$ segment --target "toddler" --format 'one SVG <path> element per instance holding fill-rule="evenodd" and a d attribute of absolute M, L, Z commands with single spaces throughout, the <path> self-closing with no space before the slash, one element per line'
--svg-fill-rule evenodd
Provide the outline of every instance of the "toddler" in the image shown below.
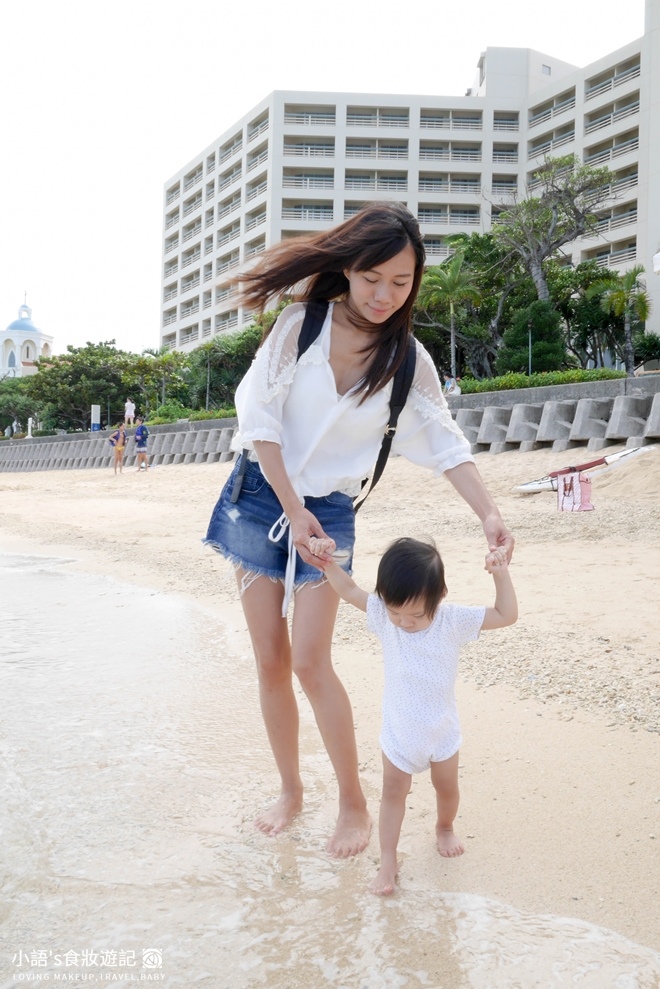
<path fill-rule="evenodd" d="M 368 594 L 335 562 L 320 564 L 330 584 L 341 598 L 367 614 L 368 627 L 381 639 L 384 667 L 381 743 L 383 766 L 383 783 L 379 822 L 381 866 L 370 888 L 377 895 L 391 895 L 395 890 L 398 870 L 397 847 L 412 775 L 429 769 L 437 798 L 436 840 L 439 853 L 446 857 L 459 856 L 465 848 L 452 828 L 459 804 L 458 763 L 461 736 L 455 694 L 459 647 L 478 638 L 481 629 L 495 629 L 515 624 L 518 614 L 516 597 L 503 548 L 489 552 L 484 567 L 492 575 L 496 587 L 493 607 L 471 607 L 442 603 L 447 593 L 442 560 L 434 543 L 403 537 L 392 543 L 379 563 L 375 593 Z M 311 539 L 312 553 L 320 556 L 335 551 L 332 539 Z"/>

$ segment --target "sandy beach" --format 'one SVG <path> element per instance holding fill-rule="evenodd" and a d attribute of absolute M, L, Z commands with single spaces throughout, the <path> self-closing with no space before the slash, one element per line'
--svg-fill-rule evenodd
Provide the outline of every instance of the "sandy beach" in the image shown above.
<path fill-rule="evenodd" d="M 575 919 L 606 928 L 648 949 L 660 950 L 659 892 L 660 876 L 660 450 L 655 449 L 619 470 L 594 479 L 592 513 L 559 514 L 554 494 L 520 496 L 511 488 L 567 464 L 593 459 L 585 450 L 478 455 L 477 464 L 518 541 L 512 571 L 520 603 L 520 620 L 514 628 L 484 634 L 462 654 L 458 697 L 465 739 L 460 761 L 462 801 L 456 828 L 468 847 L 461 860 L 441 860 L 433 848 L 433 795 L 427 776 L 415 778 L 403 831 L 400 903 L 438 893 L 482 896 L 529 913 Z M 231 464 L 160 467 L 147 472 L 77 471 L 0 475 L 0 547 L 7 552 L 46 552 L 74 559 L 74 570 L 106 575 L 143 587 L 190 597 L 224 624 L 231 648 L 248 657 L 249 643 L 230 568 L 200 543 L 213 505 Z M 372 588 L 379 555 L 395 535 L 434 536 L 444 557 L 450 600 L 468 604 L 491 603 L 492 582 L 482 569 L 485 546 L 477 521 L 448 483 L 395 458 L 358 518 L 355 579 Z M 362 774 L 374 817 L 377 813 L 380 776 L 379 731 L 380 655 L 361 615 L 342 605 L 336 629 L 335 662 L 353 703 Z M 288 835 L 273 840 L 253 833 L 249 819 L 232 822 L 253 849 L 274 842 L 292 857 L 309 820 L 305 810 Z M 359 862 L 332 864 L 333 870 L 350 874 L 357 886 L 371 877 L 377 856 L 376 834 Z M 248 792 L 254 813 L 276 793 L 276 773 L 264 764 L 264 788 Z M 312 810 L 314 828 L 331 830 L 335 800 L 330 786 L 328 799 Z M 331 780 L 321 743 L 309 727 L 309 764 Z M 290 981 L 281 985 L 315 988 L 313 983 Z"/>

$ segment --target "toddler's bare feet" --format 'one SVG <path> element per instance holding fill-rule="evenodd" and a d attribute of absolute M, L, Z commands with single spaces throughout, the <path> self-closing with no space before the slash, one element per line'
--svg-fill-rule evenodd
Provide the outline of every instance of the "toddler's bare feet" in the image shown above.
<path fill-rule="evenodd" d="M 396 881 L 398 877 L 396 864 L 381 864 L 380 868 L 376 876 L 369 886 L 369 891 L 378 896 L 392 896 L 396 891 Z"/>
<path fill-rule="evenodd" d="M 282 794 L 276 802 L 255 819 L 255 826 L 262 832 L 273 836 L 278 834 L 289 826 L 300 811 L 303 803 L 302 794 Z"/>
<path fill-rule="evenodd" d="M 340 811 L 335 831 L 328 841 L 326 848 L 329 854 L 337 858 L 346 858 L 356 855 L 365 849 L 369 841 L 372 823 L 369 813 L 366 809 L 362 810 Z"/>
<path fill-rule="evenodd" d="M 457 857 L 464 853 L 465 849 L 461 840 L 455 834 L 452 829 L 446 829 L 436 828 L 437 844 L 439 854 L 444 857 Z"/>

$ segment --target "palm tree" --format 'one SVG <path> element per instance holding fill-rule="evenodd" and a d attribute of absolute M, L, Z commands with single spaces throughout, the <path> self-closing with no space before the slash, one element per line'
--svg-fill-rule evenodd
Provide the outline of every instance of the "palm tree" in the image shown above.
<path fill-rule="evenodd" d="M 450 306 L 450 339 L 451 371 L 452 377 L 456 378 L 455 305 L 463 301 L 470 301 L 476 304 L 480 302 L 481 296 L 471 272 L 464 267 L 464 255 L 458 251 L 450 260 L 442 265 L 429 268 L 423 278 L 418 298 L 418 304 L 423 308 L 431 308 L 437 306 Z"/>
<path fill-rule="evenodd" d="M 602 294 L 601 305 L 605 312 L 613 312 L 616 316 L 624 318 L 624 346 L 623 353 L 626 372 L 631 377 L 634 373 L 634 353 L 632 329 L 633 317 L 642 322 L 649 318 L 651 306 L 650 300 L 643 281 L 640 277 L 645 270 L 644 266 L 638 265 L 623 273 L 612 272 L 590 286 L 586 293 L 587 299 Z"/>

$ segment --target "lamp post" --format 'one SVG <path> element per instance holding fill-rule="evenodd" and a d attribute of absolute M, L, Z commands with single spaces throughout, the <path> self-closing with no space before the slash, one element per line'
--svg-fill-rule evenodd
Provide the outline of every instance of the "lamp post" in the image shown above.
<path fill-rule="evenodd" d="M 532 323 L 531 316 L 528 320 L 528 376 L 531 377 L 532 371 Z"/>

